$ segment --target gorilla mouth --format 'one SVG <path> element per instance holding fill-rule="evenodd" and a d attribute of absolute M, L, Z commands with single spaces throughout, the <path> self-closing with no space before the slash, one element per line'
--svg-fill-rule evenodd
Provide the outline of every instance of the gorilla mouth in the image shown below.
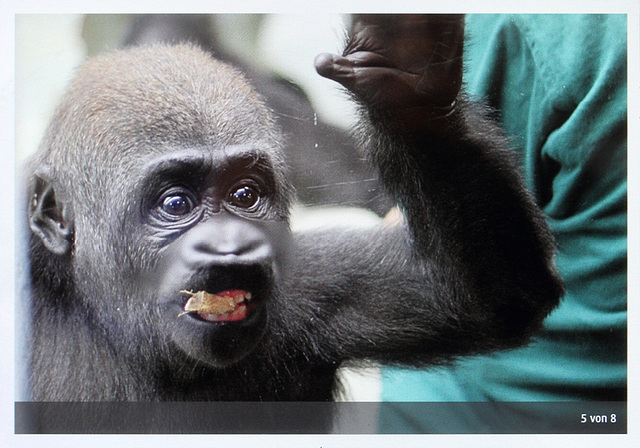
<path fill-rule="evenodd" d="M 202 320 L 209 322 L 231 322 L 244 320 L 252 308 L 252 294 L 244 290 L 227 290 L 215 293 L 210 293 L 206 291 L 200 291 L 194 292 L 186 290 L 179 291 L 190 296 L 184 306 L 184 311 L 177 316 L 179 317 L 187 314 Z"/>

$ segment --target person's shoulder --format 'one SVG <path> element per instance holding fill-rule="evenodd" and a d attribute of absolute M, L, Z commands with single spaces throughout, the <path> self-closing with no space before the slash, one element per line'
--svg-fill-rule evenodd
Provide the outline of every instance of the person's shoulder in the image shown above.
<path fill-rule="evenodd" d="M 495 48 L 485 48 L 480 51 L 502 51 L 503 62 L 508 64 L 515 54 L 526 50 L 533 62 L 536 71 L 527 75 L 534 76 L 540 82 L 545 84 L 549 91 L 560 90 L 558 94 L 570 94 L 579 98 L 584 97 L 596 82 L 603 77 L 610 78 L 623 75 L 626 58 L 626 43 L 627 37 L 626 16 L 621 14 L 522 14 L 520 15 L 471 15 L 467 17 L 468 33 L 473 44 L 492 41 Z"/>

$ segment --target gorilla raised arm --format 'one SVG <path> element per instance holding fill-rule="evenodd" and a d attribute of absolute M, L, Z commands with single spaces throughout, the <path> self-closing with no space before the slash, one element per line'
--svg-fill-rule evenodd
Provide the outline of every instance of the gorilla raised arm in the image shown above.
<path fill-rule="evenodd" d="M 406 216 L 407 225 L 353 230 L 329 230 L 291 235 L 287 222 L 291 194 L 281 156 L 280 141 L 269 110 L 236 70 L 189 46 L 135 48 L 96 57 L 80 69 L 55 115 L 37 156 L 31 161 L 29 213 L 33 333 L 30 381 L 36 400 L 331 400 L 338 366 L 351 358 L 413 364 L 438 363 L 462 355 L 516 346 L 526 341 L 559 299 L 563 289 L 553 266 L 553 244 L 542 215 L 525 190 L 499 131 L 460 93 L 463 19 L 456 16 L 359 16 L 343 56 L 322 55 L 315 61 L 319 73 L 343 84 L 361 105 L 362 117 L 359 133 L 365 151 Z"/>

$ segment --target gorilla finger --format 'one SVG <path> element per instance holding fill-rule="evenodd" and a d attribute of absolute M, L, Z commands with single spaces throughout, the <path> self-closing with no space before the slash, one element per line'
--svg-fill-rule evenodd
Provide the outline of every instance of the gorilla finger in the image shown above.
<path fill-rule="evenodd" d="M 354 68 L 354 64 L 347 58 L 333 54 L 326 53 L 322 53 L 315 58 L 314 63 L 317 73 L 324 77 L 337 82 L 348 88 L 353 85 L 355 75 Z"/>

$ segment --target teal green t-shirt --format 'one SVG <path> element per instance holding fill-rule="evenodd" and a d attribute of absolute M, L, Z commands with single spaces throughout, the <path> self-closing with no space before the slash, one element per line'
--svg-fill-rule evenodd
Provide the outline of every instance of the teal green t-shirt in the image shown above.
<path fill-rule="evenodd" d="M 452 366 L 423 370 L 383 369 L 382 401 L 545 401 L 626 400 L 627 270 L 627 119 L 626 15 L 470 15 L 467 20 L 465 84 L 468 92 L 491 106 L 520 156 L 525 180 L 547 217 L 558 244 L 557 265 L 566 284 L 566 294 L 560 306 L 547 318 L 543 329 L 528 347 L 461 360 Z M 429 423 L 427 416 L 405 416 L 387 410 L 381 414 L 381 432 L 428 429 Z M 461 427 L 488 424 L 475 416 L 454 415 Z"/>

